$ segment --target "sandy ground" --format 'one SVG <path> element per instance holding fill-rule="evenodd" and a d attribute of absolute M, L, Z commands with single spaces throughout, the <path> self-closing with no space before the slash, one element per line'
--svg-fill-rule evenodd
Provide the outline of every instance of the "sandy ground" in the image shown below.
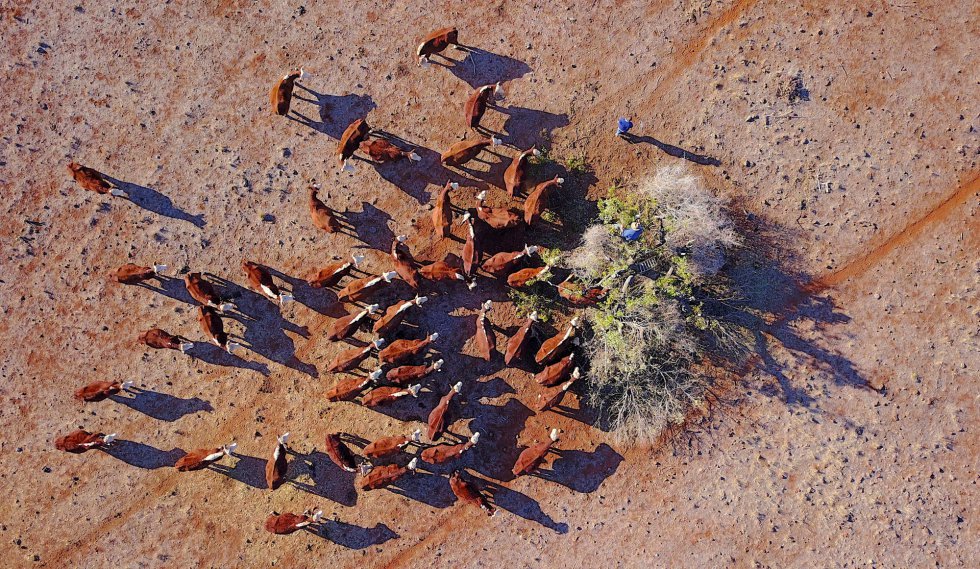
<path fill-rule="evenodd" d="M 262 567 L 266 566 L 515 567 L 958 567 L 978 564 L 977 407 L 980 206 L 978 48 L 980 13 L 972 2 L 676 2 L 432 3 L 173 2 L 133 7 L 99 1 L 2 3 L 2 83 L 5 96 L 0 157 L 4 220 L 0 286 L 2 357 L 0 552 L 5 567 Z M 504 156 L 548 136 L 555 157 L 585 156 L 594 173 L 572 177 L 558 213 L 567 230 L 530 233 L 528 239 L 553 243 L 581 228 L 593 199 L 616 179 L 635 180 L 662 165 L 684 162 L 731 202 L 754 247 L 739 254 L 736 271 L 765 277 L 751 297 L 759 310 L 751 367 L 708 416 L 659 448 L 628 447 L 591 425 L 585 410 L 533 415 L 529 373 L 475 360 L 465 342 L 482 299 L 506 297 L 489 283 L 471 293 L 444 286 L 408 335 L 439 330 L 448 368 L 430 383 L 433 391 L 383 413 L 323 399 L 335 379 L 323 369 L 340 347 L 322 337 L 340 308 L 331 294 L 301 286 L 312 270 L 355 248 L 368 256 L 367 271 L 388 269 L 383 250 L 402 232 L 419 259 L 437 259 L 460 244 L 433 241 L 428 206 L 447 177 L 499 185 L 499 164 L 484 172 L 447 172 L 438 166 L 438 153 L 466 134 L 460 108 L 472 85 L 508 79 L 508 98 L 484 123 L 505 135 Z M 412 431 L 451 382 L 467 385 L 453 433 L 485 432 L 485 441 L 460 463 L 493 490 L 501 513 L 492 518 L 454 503 L 442 468 L 428 469 L 393 489 L 361 494 L 321 453 L 324 433 L 341 430 L 366 438 Z M 250 348 L 237 358 L 201 346 L 193 355 L 144 351 L 133 342 L 152 325 L 201 340 L 191 304 L 178 279 L 166 280 L 158 291 L 110 284 L 104 274 L 127 261 L 202 269 L 228 280 L 241 309 L 229 326 Z M 334 142 L 352 118 L 361 117 L 418 147 L 422 163 L 336 173 Z M 280 270 L 299 301 L 280 311 L 240 286 L 242 256 Z M 566 430 L 546 476 L 511 480 L 508 470 L 518 447 L 543 436 L 549 426 Z M 314 178 L 357 226 L 356 235 L 325 235 L 311 227 L 305 205 L 307 181 Z M 418 70 L 411 56 L 421 34 L 451 22 L 474 53 L 448 52 L 457 62 Z M 266 93 L 277 76 L 300 64 L 312 73 L 294 106 L 299 121 L 269 116 Z M 322 532 L 275 537 L 261 530 L 269 510 L 300 511 L 315 504 L 328 515 Z M 184 451 L 234 440 L 242 454 L 219 470 L 178 474 L 170 465 Z M 73 158 L 122 181 L 130 200 L 95 196 L 72 185 L 63 166 Z M 115 450 L 75 456 L 53 450 L 53 438 L 77 426 L 120 434 Z M 279 433 L 293 432 L 292 483 L 273 493 L 263 489 L 262 469 Z M 82 406 L 70 396 L 77 386 L 99 378 L 136 380 L 136 397 Z M 632 115 L 640 141 L 630 146 L 611 134 L 618 114 Z M 518 322 L 502 302 L 492 319 L 505 330 Z M 380 297 L 386 302 L 410 294 L 397 286 Z"/>

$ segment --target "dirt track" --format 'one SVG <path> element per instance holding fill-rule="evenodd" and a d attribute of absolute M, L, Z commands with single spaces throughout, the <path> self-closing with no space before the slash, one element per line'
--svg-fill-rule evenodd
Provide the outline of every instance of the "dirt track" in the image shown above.
<path fill-rule="evenodd" d="M 975 567 L 978 554 L 976 398 L 980 264 L 977 68 L 978 10 L 969 3 L 805 3 L 796 9 L 751 1 L 563 3 L 545 8 L 516 3 L 355 6 L 236 2 L 205 8 L 171 4 L 137 9 L 96 1 L 75 8 L 52 1 L 3 6 L 4 93 L 9 95 L 0 149 L 0 185 L 6 198 L 0 283 L 4 431 L 0 555 L 7 566 L 290 566 L 314 562 L 345 566 L 773 566 Z M 322 370 L 337 351 L 320 333 L 339 312 L 331 296 L 298 285 L 315 267 L 356 248 L 368 256 L 368 271 L 385 270 L 384 252 L 394 236 L 408 232 L 415 257 L 434 260 L 459 247 L 454 241 L 433 245 L 428 206 L 447 177 L 436 155 L 464 135 L 461 106 L 472 85 L 508 79 L 508 99 L 484 123 L 504 134 L 506 156 L 549 135 L 556 157 L 585 156 L 595 173 L 573 178 L 567 203 L 598 196 L 616 179 L 634 180 L 660 165 L 682 160 L 726 197 L 761 250 L 743 251 L 737 273 L 753 278 L 756 307 L 763 313 L 752 369 L 713 414 L 664 449 L 624 448 L 580 414 L 533 416 L 528 373 L 465 356 L 475 311 L 492 287 L 433 298 L 417 333 L 439 330 L 448 367 L 433 384 L 438 393 L 459 379 L 468 385 L 457 433 L 484 432 L 486 440 L 462 463 L 496 489 L 497 517 L 455 506 L 443 477 L 425 472 L 396 492 L 353 493 L 350 480 L 316 452 L 326 431 L 345 430 L 366 438 L 412 430 L 437 400 L 434 392 L 384 414 L 322 398 L 334 379 Z M 204 349 L 192 359 L 134 347 L 137 332 L 155 325 L 199 340 L 193 311 L 178 279 L 156 291 L 108 284 L 104 273 L 127 261 L 204 269 L 240 285 L 242 256 L 273 266 L 293 284 L 298 301 L 281 314 L 243 289 L 233 330 L 252 346 L 241 359 Z M 336 173 L 334 142 L 351 119 L 366 114 L 369 122 L 418 146 L 422 164 Z M 418 70 L 411 59 L 418 36 L 447 22 L 459 26 L 463 43 L 482 49 L 455 65 Z M 507 473 L 516 448 L 553 425 L 566 430 L 549 476 L 512 481 Z M 273 493 L 257 488 L 275 436 L 287 430 L 318 471 L 315 477 L 293 456 L 294 484 Z M 358 224 L 357 236 L 323 235 L 310 226 L 304 203 L 311 177 Z M 242 455 L 234 470 L 178 474 L 168 466 L 183 451 L 234 439 Z M 300 64 L 313 74 L 294 109 L 309 120 L 291 121 L 268 115 L 267 89 L 286 69 Z M 260 528 L 269 509 L 299 511 L 315 503 L 328 514 L 326 534 L 272 537 Z M 100 378 L 133 378 L 145 392 L 137 402 L 79 406 L 70 395 L 80 383 Z M 132 201 L 91 196 L 71 184 L 63 165 L 73 158 L 123 181 Z M 73 456 L 54 451 L 52 439 L 77 425 L 121 435 L 117 451 Z M 631 114 L 641 141 L 631 147 L 611 134 L 618 115 Z M 574 233 L 591 209 L 572 204 L 557 210 Z M 451 175 L 499 184 L 499 165 L 488 171 Z M 506 329 L 518 321 L 501 303 L 493 321 Z M 786 94 L 798 73 L 804 90 Z"/>

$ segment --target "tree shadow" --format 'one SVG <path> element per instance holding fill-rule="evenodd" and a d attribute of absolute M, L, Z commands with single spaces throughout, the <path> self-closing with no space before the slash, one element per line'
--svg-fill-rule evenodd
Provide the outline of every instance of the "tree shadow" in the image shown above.
<path fill-rule="evenodd" d="M 345 95 L 330 95 L 317 92 L 300 83 L 296 83 L 290 113 L 287 118 L 333 138 L 339 140 L 343 133 L 350 123 L 359 118 L 364 118 L 377 106 L 370 95 L 349 94 Z M 295 101 L 302 101 L 312 103 L 317 107 L 316 119 L 311 118 L 299 112 L 296 108 Z"/>
<path fill-rule="evenodd" d="M 173 422 L 186 415 L 202 412 L 212 412 L 213 408 L 209 402 L 198 397 L 188 398 L 182 398 L 165 393 L 133 387 L 129 390 L 133 397 L 125 397 L 118 395 L 114 395 L 109 398 L 155 419 L 169 422 Z"/>
<path fill-rule="evenodd" d="M 241 454 L 233 454 L 236 461 L 233 466 L 229 466 L 219 463 L 211 463 L 207 468 L 246 485 L 258 489 L 267 489 L 265 477 L 265 472 L 266 464 L 268 459 Z"/>
<path fill-rule="evenodd" d="M 529 73 L 531 69 L 525 62 L 511 57 L 493 53 L 477 47 L 466 46 L 461 49 L 467 54 L 463 59 L 458 60 L 450 58 L 442 54 L 440 59 L 431 58 L 431 62 L 435 65 L 445 67 L 459 79 L 465 82 L 473 88 L 492 83 L 515 80 Z"/>
<path fill-rule="evenodd" d="M 187 452 L 177 447 L 166 452 L 146 444 L 127 440 L 117 439 L 110 445 L 101 450 L 107 454 L 130 465 L 144 469 L 155 469 L 169 467 L 173 467 L 177 460 Z"/>
<path fill-rule="evenodd" d="M 542 510 L 539 503 L 522 493 L 492 481 L 483 480 L 483 488 L 492 495 L 494 505 L 515 515 L 537 523 L 560 534 L 566 534 L 569 528 L 566 522 L 557 522 Z"/>
<path fill-rule="evenodd" d="M 296 488 L 320 497 L 326 498 L 344 506 L 355 506 L 357 501 L 357 494 L 354 484 L 356 474 L 339 468 L 324 452 L 314 450 L 305 454 L 293 453 L 297 458 L 289 463 L 290 469 L 289 484 Z M 298 480 L 303 473 L 308 473 L 312 483 Z"/>
<path fill-rule="evenodd" d="M 206 224 L 203 214 L 192 215 L 174 205 L 171 199 L 157 190 L 137 184 L 116 179 L 106 175 L 107 179 L 126 194 L 127 199 L 141 208 L 165 217 L 187 222 L 199 228 L 203 228 Z"/>
<path fill-rule="evenodd" d="M 516 106 L 499 106 L 495 108 L 503 114 L 508 115 L 502 128 L 506 134 L 505 142 L 519 149 L 526 149 L 533 145 L 542 143 L 542 132 L 550 133 L 555 130 L 569 125 L 568 113 L 557 114 L 546 111 Z"/>
<path fill-rule="evenodd" d="M 720 166 L 721 162 L 717 159 L 712 157 L 691 152 L 679 147 L 662 142 L 655 138 L 650 136 L 637 136 L 627 133 L 621 136 L 623 139 L 632 144 L 644 143 L 652 145 L 669 155 L 674 157 L 683 159 L 700 165 L 709 166 Z"/>
<path fill-rule="evenodd" d="M 578 450 L 552 449 L 552 453 L 556 454 L 557 458 L 552 461 L 550 469 L 546 470 L 540 470 L 535 474 L 544 479 L 560 484 L 580 493 L 590 493 L 598 489 L 602 482 L 614 474 L 624 458 L 607 444 L 602 443 L 592 452 Z"/>
<path fill-rule="evenodd" d="M 400 535 L 383 523 L 378 523 L 372 528 L 358 526 L 337 520 L 325 519 L 321 523 L 318 529 L 317 535 L 349 549 L 360 550 L 379 545 L 400 537 Z"/>

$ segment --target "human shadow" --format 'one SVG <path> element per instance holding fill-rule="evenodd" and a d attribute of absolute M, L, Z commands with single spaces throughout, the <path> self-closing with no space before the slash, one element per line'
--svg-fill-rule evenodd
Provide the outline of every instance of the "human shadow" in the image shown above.
<path fill-rule="evenodd" d="M 289 471 L 289 484 L 298 489 L 320 497 L 326 498 L 344 506 L 354 506 L 357 501 L 357 493 L 354 486 L 355 473 L 340 469 L 324 452 L 314 450 L 305 454 L 295 453 L 296 460 L 291 461 Z M 302 474 L 309 474 L 309 481 L 302 480 Z"/>
<path fill-rule="evenodd" d="M 360 550 L 379 545 L 400 537 L 400 535 L 383 523 L 376 523 L 374 527 L 364 527 L 331 519 L 324 519 L 319 526 L 317 535 L 349 549 Z"/>
<path fill-rule="evenodd" d="M 541 144 L 542 132 L 550 133 L 555 130 L 569 125 L 569 118 L 567 113 L 556 114 L 547 111 L 516 106 L 501 106 L 496 109 L 507 116 L 502 129 L 506 135 L 505 141 L 510 145 L 522 150 L 526 149 L 535 144 Z"/>
<path fill-rule="evenodd" d="M 109 398 L 155 419 L 169 422 L 173 422 L 184 416 L 200 412 L 210 412 L 214 410 L 209 402 L 198 397 L 188 398 L 182 398 L 161 392 L 133 387 L 128 390 L 134 397 L 125 397 L 118 395 L 114 395 Z"/>
<path fill-rule="evenodd" d="M 267 489 L 265 477 L 265 471 L 267 459 L 237 453 L 233 455 L 236 460 L 234 464 L 230 466 L 220 463 L 211 463 L 207 468 L 246 485 L 254 488 L 263 489 Z"/>
<path fill-rule="evenodd" d="M 143 443 L 120 439 L 116 439 L 112 444 L 101 449 L 107 454 L 130 465 L 144 469 L 155 469 L 169 467 L 173 467 L 177 460 L 187 452 L 179 448 L 174 448 L 168 451 L 164 451 Z"/>
<path fill-rule="evenodd" d="M 637 136 L 627 133 L 621 136 L 623 139 L 632 144 L 637 144 L 644 143 L 652 145 L 669 155 L 674 157 L 683 159 L 700 165 L 709 166 L 720 166 L 721 162 L 717 159 L 712 157 L 691 152 L 679 147 L 665 143 L 651 136 Z"/>
<path fill-rule="evenodd" d="M 203 228 L 206 224 L 203 214 L 192 215 L 176 206 L 169 197 L 154 189 L 137 184 L 116 179 L 105 175 L 108 180 L 126 194 L 127 199 L 141 208 L 165 217 L 187 222 L 199 228 Z"/>
<path fill-rule="evenodd" d="M 441 54 L 441 59 L 432 58 L 431 62 L 435 65 L 445 67 L 459 79 L 465 82 L 473 88 L 492 83 L 515 80 L 529 73 L 531 69 L 525 62 L 511 57 L 491 52 L 480 48 L 469 46 L 465 46 L 458 50 L 466 54 L 463 59 L 453 59 Z"/>
<path fill-rule="evenodd" d="M 493 504 L 499 508 L 523 518 L 537 523 L 560 534 L 566 534 L 569 528 L 566 522 L 557 522 L 542 510 L 539 503 L 526 495 L 503 485 L 489 480 L 483 480 L 483 488 L 492 495 Z"/>
<path fill-rule="evenodd" d="M 544 479 L 558 483 L 580 493 L 590 493 L 598 489 L 602 482 L 614 474 L 624 458 L 607 444 L 603 443 L 591 452 L 553 448 L 551 452 L 558 457 L 552 461 L 550 469 L 537 471 L 536 475 Z"/>
<path fill-rule="evenodd" d="M 370 95 L 349 94 L 345 95 L 333 95 L 320 93 L 301 83 L 296 83 L 290 113 L 286 117 L 319 132 L 339 140 L 343 133 L 350 123 L 357 119 L 366 117 L 370 111 L 378 107 Z M 312 103 L 316 106 L 316 118 L 312 118 L 297 110 L 296 100 Z"/>

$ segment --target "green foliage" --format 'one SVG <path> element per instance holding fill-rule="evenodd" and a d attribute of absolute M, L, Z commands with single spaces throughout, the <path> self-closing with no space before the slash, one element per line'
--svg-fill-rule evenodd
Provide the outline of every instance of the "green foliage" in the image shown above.
<path fill-rule="evenodd" d="M 558 267 L 562 266 L 562 257 L 565 253 L 557 248 L 553 248 L 539 247 L 538 251 L 538 255 L 543 262 L 545 264 L 552 267 Z"/>
<path fill-rule="evenodd" d="M 537 312 L 538 319 L 543 322 L 551 321 L 554 302 L 541 293 L 536 286 L 532 285 L 525 290 L 512 289 L 507 293 L 514 306 L 515 311 L 520 318 L 525 318 L 533 312 Z"/>
<path fill-rule="evenodd" d="M 590 167 L 584 155 L 581 154 L 576 156 L 572 156 L 566 159 L 565 167 L 573 174 L 583 174 L 589 171 Z"/>

